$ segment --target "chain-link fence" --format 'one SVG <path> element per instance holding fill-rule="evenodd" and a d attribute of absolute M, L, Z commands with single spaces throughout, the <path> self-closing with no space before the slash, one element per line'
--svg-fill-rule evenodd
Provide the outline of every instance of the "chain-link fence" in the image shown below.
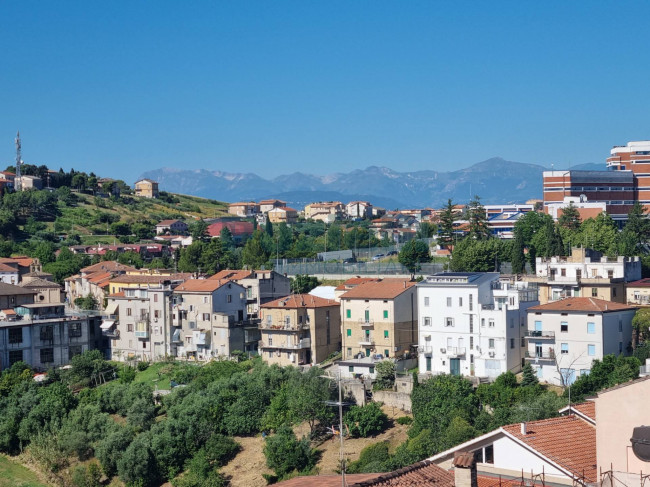
<path fill-rule="evenodd" d="M 409 275 L 412 273 L 408 269 L 399 263 L 395 262 L 362 262 L 347 264 L 332 262 L 313 262 L 285 263 L 281 262 L 273 268 L 278 273 L 290 275 L 303 274 L 314 275 L 333 274 L 356 275 Z M 433 263 L 422 263 L 414 274 L 421 275 L 429 275 L 448 270 L 447 264 Z"/>

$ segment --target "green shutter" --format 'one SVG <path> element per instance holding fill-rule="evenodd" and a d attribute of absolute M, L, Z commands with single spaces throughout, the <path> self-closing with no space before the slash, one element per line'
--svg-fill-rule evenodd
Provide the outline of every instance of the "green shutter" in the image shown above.
<path fill-rule="evenodd" d="M 347 329 L 347 336 L 350 337 L 351 335 L 351 329 Z"/>
<path fill-rule="evenodd" d="M 385 310 L 384 309 L 383 314 L 384 319 L 388 319 L 388 312 L 389 311 Z"/>
<path fill-rule="evenodd" d="M 384 330 L 384 338 L 388 338 L 389 336 L 389 332 L 388 330 Z"/>
<path fill-rule="evenodd" d="M 352 310 L 348 309 L 346 311 L 346 318 L 351 318 L 351 311 Z"/>

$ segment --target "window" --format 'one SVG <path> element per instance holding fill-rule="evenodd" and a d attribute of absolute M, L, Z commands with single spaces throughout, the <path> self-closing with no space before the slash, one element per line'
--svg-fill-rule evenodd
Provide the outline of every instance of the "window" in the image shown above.
<path fill-rule="evenodd" d="M 208 297 L 207 296 L 203 296 L 203 303 L 206 304 L 207 304 L 208 300 Z"/>
<path fill-rule="evenodd" d="M 489 319 L 488 323 L 488 327 L 494 327 L 495 325 L 495 323 L 493 319 Z"/>
<path fill-rule="evenodd" d="M 424 320 L 424 326 L 431 326 L 431 317 L 425 317 Z"/>
<path fill-rule="evenodd" d="M 387 359 L 389 356 L 389 351 L 390 350 L 386 349 L 384 351 L 384 355 Z"/>
<path fill-rule="evenodd" d="M 592 297 L 597 297 L 598 295 L 598 289 L 596 288 L 592 288 L 591 293 Z"/>
<path fill-rule="evenodd" d="M 46 326 L 41 326 L 40 329 L 40 340 L 45 341 L 49 341 L 53 340 L 53 327 L 52 325 L 48 325 Z"/>
<path fill-rule="evenodd" d="M 621 318 L 620 320 L 619 318 L 618 331 L 621 332 L 623 331 L 623 326 Z"/>
<path fill-rule="evenodd" d="M 154 294 L 153 297 L 154 299 L 153 300 L 154 302 L 158 302 L 158 294 Z"/>
<path fill-rule="evenodd" d="M 452 299 L 451 297 L 447 297 L 447 307 L 451 307 L 452 305 Z"/>
<path fill-rule="evenodd" d="M 132 310 L 131 308 L 127 308 L 126 311 L 126 315 L 128 316 L 132 316 Z"/>
<path fill-rule="evenodd" d="M 459 297 L 459 307 L 462 307 L 462 297 Z"/>
<path fill-rule="evenodd" d="M 78 338 L 82 336 L 82 330 L 81 323 L 71 323 L 69 326 L 68 333 L 70 338 Z"/>
<path fill-rule="evenodd" d="M 430 306 L 430 301 L 429 297 L 424 297 L 424 306 Z"/>
<path fill-rule="evenodd" d="M 472 311 L 473 309 L 473 295 L 471 294 L 469 294 L 469 310 Z"/>
<path fill-rule="evenodd" d="M 587 333 L 590 334 L 595 334 L 595 323 L 592 322 L 588 322 L 587 325 Z"/>
<path fill-rule="evenodd" d="M 469 346 L 470 350 L 473 350 L 474 346 L 474 337 L 472 336 L 470 336 L 469 341 Z"/>
<path fill-rule="evenodd" d="M 607 270 L 607 274 L 609 279 L 612 279 L 614 276 L 614 271 L 612 270 Z"/>
<path fill-rule="evenodd" d="M 226 301 L 227 303 L 231 303 L 232 301 L 232 295 L 230 294 L 229 293 L 226 297 Z"/>
<path fill-rule="evenodd" d="M 623 349 L 623 343 L 621 342 L 619 342 L 619 354 L 622 353 Z"/>
<path fill-rule="evenodd" d="M 389 338 L 389 332 L 388 330 L 384 330 L 384 338 L 387 339 Z"/>
<path fill-rule="evenodd" d="M 203 313 L 203 321 L 210 321 L 210 314 L 208 313 Z"/>
<path fill-rule="evenodd" d="M 383 313 L 383 317 L 384 319 L 388 319 L 388 310 L 384 310 Z"/>
<path fill-rule="evenodd" d="M 43 363 L 53 363 L 54 361 L 54 349 L 52 348 L 44 348 L 40 350 L 40 362 Z"/>
<path fill-rule="evenodd" d="M 354 372 L 354 366 L 349 366 L 349 372 L 352 373 Z"/>
<path fill-rule="evenodd" d="M 454 322 L 453 318 L 451 318 L 447 317 L 449 318 L 445 318 L 445 326 L 449 327 L 453 327 L 454 326 Z"/>
<path fill-rule="evenodd" d="M 561 322 L 561 332 L 568 332 L 568 322 Z"/>
<path fill-rule="evenodd" d="M 10 350 L 9 353 L 9 365 L 12 365 L 17 362 L 22 361 L 23 361 L 23 351 L 21 350 Z"/>
<path fill-rule="evenodd" d="M 612 297 L 616 297 L 617 295 L 617 289 L 618 288 L 614 287 L 612 289 Z"/>
<path fill-rule="evenodd" d="M 22 343 L 23 340 L 22 335 L 22 328 L 10 328 L 8 331 L 8 340 L 10 344 L 18 344 Z"/>
<path fill-rule="evenodd" d="M 474 332 L 473 327 L 474 323 L 473 322 L 473 315 L 470 315 L 469 318 L 469 332 L 472 333 Z"/>
<path fill-rule="evenodd" d="M 369 369 L 369 373 L 372 374 L 375 372 L 375 368 L 374 367 L 370 367 Z"/>
<path fill-rule="evenodd" d="M 525 342 L 525 338 L 522 337 L 521 340 L 521 347 L 524 348 L 526 346 Z"/>
<path fill-rule="evenodd" d="M 515 348 L 515 340 L 516 339 L 512 338 L 510 340 L 510 348 L 513 349 Z"/>
<path fill-rule="evenodd" d="M 127 332 L 133 332 L 133 324 L 129 323 L 127 325 Z"/>
<path fill-rule="evenodd" d="M 489 445 L 484 448 L 484 463 L 493 464 L 494 462 L 494 449 L 493 445 Z"/>
<path fill-rule="evenodd" d="M 348 309 L 346 311 L 346 318 L 349 318 L 347 319 L 351 318 L 351 311 L 352 310 Z"/>
<path fill-rule="evenodd" d="M 595 352 L 596 352 L 595 348 L 596 348 L 594 344 L 589 344 L 588 347 L 588 356 L 595 356 Z"/>
<path fill-rule="evenodd" d="M 351 329 L 347 329 L 346 331 L 346 335 L 349 337 L 351 337 Z"/>
<path fill-rule="evenodd" d="M 490 337 L 488 344 L 489 342 L 489 347 L 490 349 L 494 349 L 495 347 L 495 339 L 491 338 Z"/>
<path fill-rule="evenodd" d="M 566 270 L 567 269 L 563 268 L 561 270 L 561 276 L 566 277 Z"/>
<path fill-rule="evenodd" d="M 82 353 L 82 346 L 78 345 L 74 345 L 76 346 L 70 346 L 68 352 L 69 360 L 71 360 L 74 356 L 83 354 Z"/>
<path fill-rule="evenodd" d="M 353 348 L 349 347 L 347 349 L 347 356 L 348 358 L 352 357 L 352 349 Z"/>
<path fill-rule="evenodd" d="M 481 326 L 484 327 L 485 327 L 485 318 L 481 318 Z"/>
<path fill-rule="evenodd" d="M 154 318 L 157 319 L 160 317 L 159 314 L 159 310 L 154 310 Z"/>
<path fill-rule="evenodd" d="M 511 318 L 510 321 L 510 328 L 514 328 L 514 318 Z"/>
<path fill-rule="evenodd" d="M 568 343 L 561 343 L 561 354 L 568 354 L 569 352 L 569 350 Z"/>

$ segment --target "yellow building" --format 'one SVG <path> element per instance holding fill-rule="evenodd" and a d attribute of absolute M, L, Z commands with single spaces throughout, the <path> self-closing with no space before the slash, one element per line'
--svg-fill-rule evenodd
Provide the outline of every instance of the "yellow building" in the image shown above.
<path fill-rule="evenodd" d="M 144 286 L 149 286 L 158 287 L 162 284 L 166 283 L 181 282 L 191 278 L 191 273 L 180 273 L 169 275 L 151 274 L 146 275 L 138 274 L 126 274 L 113 277 L 109 283 L 109 294 L 114 295 L 128 289 L 140 288 Z"/>
<path fill-rule="evenodd" d="M 297 210 L 287 207 L 280 207 L 269 210 L 267 214 L 269 220 L 273 223 L 295 223 L 298 219 L 298 214 Z"/>
<path fill-rule="evenodd" d="M 159 194 L 158 182 L 146 178 L 137 181 L 134 185 L 135 189 L 135 195 L 137 196 L 149 198 L 157 198 Z"/>

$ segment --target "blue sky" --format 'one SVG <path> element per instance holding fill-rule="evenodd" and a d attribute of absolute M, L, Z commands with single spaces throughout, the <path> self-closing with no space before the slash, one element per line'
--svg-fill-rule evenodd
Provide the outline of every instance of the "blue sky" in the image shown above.
<path fill-rule="evenodd" d="M 268 177 L 298 170 L 322 174 L 381 164 L 397 170 L 458 169 L 497 155 L 515 161 L 566 166 L 589 162 L 603 162 L 612 146 L 649 137 L 650 52 L 643 22 L 650 14 L 650 2 L 509 2 L 259 1 L 113 1 L 109 2 L 4 0 L 0 4 L 0 166 L 13 160 L 15 129 L 22 130 L 24 161 L 121 177 L 131 182 L 144 171 L 165 166 L 256 173 Z"/>

